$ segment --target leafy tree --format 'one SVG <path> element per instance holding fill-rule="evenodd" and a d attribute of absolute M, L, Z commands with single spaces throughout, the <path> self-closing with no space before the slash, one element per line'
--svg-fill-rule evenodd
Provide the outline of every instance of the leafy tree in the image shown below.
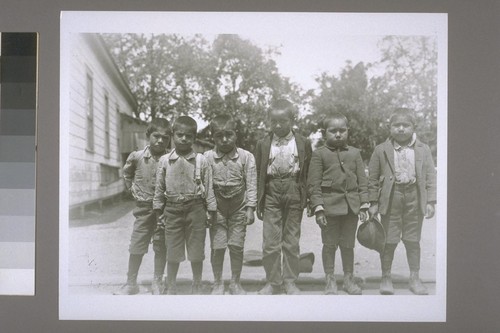
<path fill-rule="evenodd" d="M 274 49 L 264 50 L 237 35 L 222 34 L 216 37 L 211 48 L 211 57 L 202 82 L 205 94 L 202 100 L 202 118 L 209 121 L 221 113 L 228 113 L 238 120 L 240 124 L 238 131 L 238 145 L 250 150 L 253 150 L 257 141 L 263 134 L 266 122 L 268 108 L 273 99 L 285 94 L 289 95 L 298 89 L 285 78 L 281 76 L 273 58 L 278 52 Z M 209 135 L 208 130 L 205 135 Z"/>
<path fill-rule="evenodd" d="M 382 56 L 379 64 L 385 68 L 384 73 L 378 83 L 378 95 L 386 95 L 385 98 L 390 100 L 389 106 L 394 107 L 400 106 L 414 109 L 417 117 L 417 132 L 420 138 L 431 146 L 435 156 L 436 148 L 437 120 L 437 46 L 436 39 L 428 36 L 386 36 L 378 43 Z"/>
<path fill-rule="evenodd" d="M 323 72 L 317 79 L 318 88 L 311 101 L 314 112 L 309 118 L 309 122 L 317 124 L 330 113 L 336 111 L 344 113 L 350 121 L 350 127 L 349 140 L 351 144 L 362 149 L 362 155 L 365 160 L 370 157 L 375 145 L 386 139 L 389 133 L 387 121 L 392 110 L 397 107 L 408 107 L 415 110 L 418 121 L 416 130 L 419 138 L 430 144 L 431 148 L 435 152 L 437 101 L 437 51 L 434 39 L 424 36 L 389 36 L 382 39 L 379 44 L 381 52 L 381 60 L 373 64 L 358 63 L 353 67 L 351 62 L 347 61 L 338 77 Z M 368 78 L 368 73 L 370 69 L 379 74 Z M 313 132 L 317 126 L 309 126 Z"/>
<path fill-rule="evenodd" d="M 199 108 L 201 88 L 198 80 L 207 57 L 206 42 L 200 35 L 188 37 L 172 34 L 151 35 L 139 34 L 104 34 L 103 38 L 108 43 L 111 52 L 115 58 L 118 66 L 129 82 L 130 87 L 137 99 L 138 105 L 136 116 L 146 119 L 152 119 L 161 115 L 171 120 L 178 115 L 194 114 Z"/>
<path fill-rule="evenodd" d="M 222 113 L 229 113 L 240 122 L 238 133 L 238 145 L 250 150 L 254 149 L 256 141 L 264 134 L 268 107 L 274 98 L 286 95 L 300 104 L 300 88 L 280 75 L 273 57 L 279 54 L 275 48 L 263 49 L 237 35 L 218 35 L 211 44 L 198 34 L 190 37 L 173 34 L 152 35 L 136 34 L 107 34 L 103 36 L 116 60 L 120 69 L 128 80 L 139 104 L 136 115 L 144 119 L 151 119 L 161 115 L 171 120 L 180 115 L 195 115 L 207 121 Z M 201 140 L 210 140 L 210 133 L 208 128 L 200 132 Z"/>

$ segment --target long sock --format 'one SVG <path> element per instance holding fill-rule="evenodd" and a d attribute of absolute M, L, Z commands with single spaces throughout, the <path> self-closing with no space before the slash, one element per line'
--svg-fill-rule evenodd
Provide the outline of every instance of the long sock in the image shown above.
<path fill-rule="evenodd" d="M 340 246 L 340 248 L 342 263 L 344 273 L 353 273 L 354 259 L 354 249 Z"/>
<path fill-rule="evenodd" d="M 167 279 L 170 281 L 175 281 L 177 276 L 178 271 L 180 264 L 176 262 L 168 262 L 167 265 Z"/>
<path fill-rule="evenodd" d="M 139 269 L 142 262 L 143 254 L 130 254 L 129 259 L 127 277 L 128 275 L 128 282 L 136 282 Z"/>
<path fill-rule="evenodd" d="M 404 241 L 404 246 L 405 244 L 407 258 L 410 271 L 413 271 L 418 272 L 420 268 L 420 255 L 421 251 L 419 242 Z"/>
<path fill-rule="evenodd" d="M 154 260 L 154 275 L 157 276 L 161 276 L 164 274 L 166 263 L 166 253 L 155 253 Z"/>
<path fill-rule="evenodd" d="M 202 275 L 203 266 L 203 262 L 201 261 L 197 262 L 191 262 L 191 266 L 193 275 L 193 280 L 196 281 L 201 281 Z"/>
<path fill-rule="evenodd" d="M 212 249 L 211 252 L 211 261 L 212 269 L 214 276 L 215 277 L 216 277 L 222 274 L 223 264 L 225 252 L 225 249 Z"/>
<path fill-rule="evenodd" d="M 324 270 L 325 274 L 333 274 L 334 270 L 335 262 L 336 246 L 328 245 L 324 244 L 322 250 L 322 258 Z"/>
<path fill-rule="evenodd" d="M 383 254 L 380 255 L 381 263 L 381 268 L 382 272 L 390 272 L 392 267 L 393 257 L 394 259 L 394 253 L 397 246 L 397 244 L 386 244 L 384 249 Z"/>
<path fill-rule="evenodd" d="M 238 246 L 230 245 L 229 246 L 229 252 L 230 256 L 231 270 L 233 275 L 240 275 L 242 270 L 243 260 L 243 248 Z"/>

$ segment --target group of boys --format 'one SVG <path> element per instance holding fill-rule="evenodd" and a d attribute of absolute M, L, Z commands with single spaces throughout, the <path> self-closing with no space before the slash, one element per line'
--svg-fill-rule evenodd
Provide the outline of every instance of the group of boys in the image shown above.
<path fill-rule="evenodd" d="M 225 253 L 228 248 L 231 270 L 229 294 L 241 295 L 246 293 L 240 283 L 246 227 L 254 222 L 254 213 L 263 223 L 262 262 L 266 276 L 266 284 L 258 293 L 266 296 L 283 292 L 289 295 L 301 293 L 296 284 L 299 273 L 299 244 L 303 211 L 309 205 L 321 230 L 323 267 L 326 277 L 325 294 L 338 294 L 337 285 L 334 275 L 336 249 L 339 248 L 344 272 L 343 291 L 354 295 L 363 293 L 353 276 L 355 238 L 358 220 L 365 222 L 380 215 L 386 238 L 384 249 L 380 254 L 382 275 L 380 294 L 393 294 L 391 268 L 395 249 L 400 240 L 404 242 L 410 271 L 409 288 L 415 294 L 428 294 L 427 289 L 419 278 L 420 260 L 420 240 L 423 218 L 432 218 L 436 199 L 436 174 L 430 148 L 416 138 L 413 110 L 401 108 L 394 111 L 390 119 L 390 138 L 376 147 L 370 160 L 368 178 L 359 149 L 347 145 L 349 127 L 347 118 L 339 113 L 332 113 L 321 122 L 325 145 L 313 151 L 309 140 L 292 130 L 296 113 L 294 105 L 286 99 L 279 99 L 273 103 L 269 112 L 270 132 L 257 143 L 255 155 L 237 146 L 237 123 L 230 115 L 219 115 L 212 120 L 210 127 L 215 147 L 202 155 L 193 150 L 197 129 L 195 120 L 187 116 L 178 117 L 171 128 L 167 120 L 160 118 L 152 120 L 145 132 L 150 144 L 145 148 L 130 154 L 123 169 L 126 187 L 136 199 L 135 221 L 130 243 L 127 282 L 115 294 L 138 294 L 137 276 L 142 259 L 152 238 L 154 253 L 153 294 L 177 294 L 176 280 L 180 262 L 189 259 L 193 273 L 192 294 L 202 294 L 202 277 L 206 232 L 208 226 L 211 245 L 211 263 L 214 279 L 211 294 L 222 295 L 225 290 L 222 274 Z M 166 265 L 167 269 L 166 283 L 162 282 Z M 170 141 L 176 148 L 170 150 Z"/>

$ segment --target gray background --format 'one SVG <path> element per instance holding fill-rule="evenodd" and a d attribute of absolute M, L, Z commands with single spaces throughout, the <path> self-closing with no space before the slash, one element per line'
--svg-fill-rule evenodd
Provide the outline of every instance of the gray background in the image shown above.
<path fill-rule="evenodd" d="M 174 1 L 153 0 L 134 1 L 88 0 L 82 1 L 32 0 L 3 0 L 0 5 L 0 32 L 40 32 L 39 75 L 38 145 L 38 194 L 37 202 L 36 261 L 36 297 L 0 296 L 0 332 L 157 332 L 161 330 L 188 332 L 231 332 L 277 331 L 298 332 L 310 331 L 367 332 L 496 332 L 500 330 L 499 310 L 500 302 L 500 261 L 498 257 L 500 234 L 499 182 L 500 170 L 500 115 L 497 108 L 500 104 L 500 1 L 410 1 L 402 0 L 312 1 L 269 0 L 237 1 L 208 0 Z M 422 12 L 449 12 L 449 78 L 448 217 L 448 323 L 299 323 L 137 322 L 58 321 L 58 213 L 59 79 L 59 22 L 60 10 L 165 10 L 242 11 Z"/>

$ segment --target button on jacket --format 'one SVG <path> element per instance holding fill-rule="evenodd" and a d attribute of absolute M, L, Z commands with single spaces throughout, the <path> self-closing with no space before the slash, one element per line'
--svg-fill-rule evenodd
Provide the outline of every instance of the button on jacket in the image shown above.
<path fill-rule="evenodd" d="M 142 150 L 130 153 L 123 168 L 123 175 L 126 187 L 132 194 L 136 201 L 141 202 L 152 202 L 154 195 L 156 179 L 156 174 L 159 158 L 152 155 L 148 145 Z"/>
<path fill-rule="evenodd" d="M 362 203 L 368 203 L 368 180 L 365 171 L 365 166 L 362 160 L 359 149 L 349 146 L 338 149 L 333 149 L 323 146 L 312 153 L 311 161 L 309 166 L 308 183 L 308 191 L 312 209 L 315 210 L 319 205 L 323 208 L 326 216 L 334 216 L 347 215 L 350 208 L 353 213 L 358 214 Z"/>
<path fill-rule="evenodd" d="M 255 155 L 258 181 L 257 186 L 257 191 L 258 195 L 257 202 L 257 218 L 262 219 L 264 210 L 268 167 L 269 165 L 269 159 L 272 141 L 274 135 L 271 133 L 259 141 L 258 141 Z M 301 206 L 304 208 L 306 207 L 307 194 L 306 189 L 306 182 L 312 150 L 310 141 L 304 137 L 296 133 L 294 134 L 299 162 L 299 169 L 297 179 L 300 189 Z"/>
<path fill-rule="evenodd" d="M 387 139 L 386 141 L 375 148 L 369 163 L 369 200 L 373 202 L 378 202 L 380 214 L 384 215 L 388 213 L 393 189 L 396 182 L 395 171 L 395 153 L 394 146 L 391 139 Z M 429 146 L 423 143 L 417 139 L 414 145 L 415 159 L 415 171 L 416 183 L 418 191 L 419 203 L 421 214 L 425 214 L 426 204 L 432 202 L 436 202 L 436 172 L 431 152 Z"/>

